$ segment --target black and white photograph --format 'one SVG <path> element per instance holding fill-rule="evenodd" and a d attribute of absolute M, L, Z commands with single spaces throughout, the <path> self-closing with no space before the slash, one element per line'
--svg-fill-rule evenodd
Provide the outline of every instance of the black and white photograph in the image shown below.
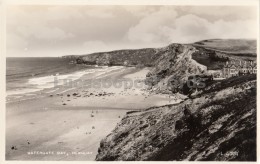
<path fill-rule="evenodd" d="M 257 64 L 259 25 L 259 0 L 230 1 L 226 4 L 202 3 L 169 4 L 159 3 L 122 3 L 74 4 L 50 3 L 37 4 L 5 3 L 5 31 L 4 36 L 6 53 L 0 56 L 5 61 L 4 72 L 5 95 L 2 97 L 5 108 L 4 119 L 4 129 L 0 129 L 4 138 L 3 157 L 5 162 L 33 161 L 184 161 L 218 161 L 257 162 L 258 153 L 257 148 Z"/>

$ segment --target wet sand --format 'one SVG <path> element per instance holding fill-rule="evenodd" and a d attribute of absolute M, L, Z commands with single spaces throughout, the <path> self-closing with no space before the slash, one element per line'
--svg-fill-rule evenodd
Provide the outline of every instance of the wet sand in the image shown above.
<path fill-rule="evenodd" d="M 177 103 L 182 100 L 164 95 L 153 95 L 148 92 L 140 85 L 143 83 L 135 80 L 143 80 L 149 70 L 148 68 L 140 69 L 129 67 L 118 69 L 98 75 L 94 74 L 81 77 L 79 80 L 88 80 L 92 79 L 113 81 L 124 78 L 137 83 L 131 87 L 117 86 L 102 87 L 98 86 L 94 87 L 77 86 L 53 88 L 37 92 L 34 94 L 11 100 L 6 105 L 6 160 L 89 160 L 94 161 L 97 153 L 100 142 L 106 136 L 113 130 L 118 122 L 123 118 L 127 111 L 144 109 L 149 107 Z"/>

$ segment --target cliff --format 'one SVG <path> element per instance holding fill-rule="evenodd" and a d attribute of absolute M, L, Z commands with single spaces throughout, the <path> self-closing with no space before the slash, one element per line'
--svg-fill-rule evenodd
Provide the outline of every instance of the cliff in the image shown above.
<path fill-rule="evenodd" d="M 192 59 L 192 54 L 198 50 L 190 45 L 172 44 L 160 50 L 160 56 L 155 63 L 157 63 L 151 71 L 147 75 L 146 84 L 149 85 L 152 90 L 159 92 L 171 92 L 175 93 L 178 92 L 183 93 L 183 86 L 191 76 L 200 75 L 208 75 L 206 66 L 200 64 L 196 61 Z"/>
<path fill-rule="evenodd" d="M 162 48 L 149 48 L 130 50 L 119 50 L 107 52 L 102 52 L 79 56 L 77 60 L 80 63 L 104 65 L 114 66 L 112 65 L 138 66 L 142 67 L 144 66 L 153 67 L 152 71 L 147 74 L 146 83 L 152 91 L 163 93 L 175 93 L 177 92 L 185 94 L 192 94 L 194 90 L 186 90 L 184 85 L 187 85 L 187 80 L 195 76 L 199 76 L 210 80 L 211 71 L 208 70 L 221 70 L 226 62 L 230 60 L 256 60 L 256 40 L 222 39 L 213 39 L 192 43 L 194 44 L 180 44 L 174 43 Z"/>
<path fill-rule="evenodd" d="M 256 75 L 249 75 L 241 77 L 235 77 L 218 82 L 214 81 L 204 89 L 198 92 L 184 102 L 177 105 L 170 105 L 152 108 L 139 112 L 129 112 L 109 135 L 101 141 L 96 160 L 100 161 L 127 160 L 157 160 L 162 161 L 175 160 L 179 161 L 183 160 L 218 161 L 256 161 Z"/>
<path fill-rule="evenodd" d="M 151 87 L 149 89 L 153 90 L 157 92 L 172 92 L 174 93 L 179 92 L 183 93 L 183 88 L 182 84 L 186 83 L 189 77 L 195 75 L 207 75 L 207 67 L 199 63 L 192 58 L 192 54 L 198 50 L 191 45 L 187 45 L 177 44 L 174 43 L 162 48 L 153 49 L 151 48 L 146 49 L 130 50 L 120 50 L 108 52 L 97 53 L 86 55 L 80 57 L 82 63 L 105 65 L 110 65 L 143 66 L 149 66 L 153 67 L 152 71 L 147 74 L 146 84 Z M 177 87 L 169 87 L 176 81 L 178 82 Z"/>
<path fill-rule="evenodd" d="M 101 161 L 126 160 L 147 160 L 164 161 L 173 160 L 180 161 L 184 160 L 229 161 L 256 161 L 256 75 L 250 75 L 235 77 L 221 81 L 212 81 L 211 71 L 222 69 L 226 61 L 233 60 L 256 60 L 256 41 L 244 40 L 226 40 L 214 39 L 212 40 L 206 40 L 190 44 L 171 44 L 165 47 L 159 48 L 151 48 L 135 50 L 121 50 L 84 55 L 77 58 L 84 63 L 97 64 L 102 65 L 151 66 L 152 70 L 147 74 L 146 83 L 152 91 L 157 92 L 174 93 L 178 92 L 186 95 L 190 98 L 179 104 L 151 108 L 141 111 L 133 111 L 128 113 L 108 136 L 101 141 L 96 160 Z M 205 86 L 201 88 L 196 87 L 201 83 L 195 78 L 204 79 Z M 189 82 L 196 85 L 194 88 L 187 87 Z"/>
<path fill-rule="evenodd" d="M 84 55 L 80 56 L 80 58 L 84 64 L 84 62 L 88 63 L 92 63 L 100 65 L 111 65 L 109 66 L 118 65 L 130 65 L 134 66 L 138 65 L 149 66 L 147 67 L 152 66 L 154 65 L 157 58 L 158 57 L 156 53 L 157 53 L 157 49 L 151 48 L 145 48 L 145 49 L 125 50 L 119 50 L 107 52 L 94 53 L 92 54 Z"/>

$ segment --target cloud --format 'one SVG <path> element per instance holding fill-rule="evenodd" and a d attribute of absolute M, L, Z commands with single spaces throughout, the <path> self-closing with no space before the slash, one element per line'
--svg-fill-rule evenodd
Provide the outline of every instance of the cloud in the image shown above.
<path fill-rule="evenodd" d="M 43 19 L 44 17 L 45 21 L 56 20 L 65 20 L 78 19 L 82 19 L 84 18 L 84 14 L 80 12 L 77 8 L 74 8 L 70 6 L 54 6 L 46 8 L 46 10 L 43 14 Z"/>
<path fill-rule="evenodd" d="M 245 19 L 250 19 L 255 18 L 256 14 L 256 8 L 253 6 L 187 6 L 183 7 L 180 7 L 179 10 L 187 14 L 191 14 L 206 18 L 209 20 L 215 20 L 220 19 L 231 20 L 240 19 L 238 20 Z"/>
<path fill-rule="evenodd" d="M 137 17 L 144 17 L 148 15 L 157 11 L 160 7 L 156 6 L 122 6 L 122 9 L 128 12 L 132 15 L 133 15 Z"/>
<path fill-rule="evenodd" d="M 174 21 L 177 16 L 177 12 L 175 10 L 171 10 L 166 8 L 160 8 L 162 9 L 158 11 L 146 16 L 142 19 L 140 21 L 136 26 L 130 28 L 128 32 L 126 37 L 131 41 L 154 42 L 155 40 L 155 42 L 161 39 L 161 32 L 162 28 L 172 25 Z"/>
<path fill-rule="evenodd" d="M 48 49 L 48 54 L 56 54 L 69 53 L 74 54 L 113 50 L 117 49 L 130 48 L 158 47 L 166 45 L 173 42 L 178 43 L 189 43 L 204 39 L 219 38 L 256 38 L 257 29 L 256 8 L 252 7 L 230 6 L 160 6 L 100 6 L 68 6 L 64 5 L 54 6 L 28 6 L 16 6 L 12 5 L 7 7 L 7 42 L 8 50 L 17 50 L 16 52 L 28 48 L 31 54 L 44 54 Z"/>
<path fill-rule="evenodd" d="M 25 11 L 20 9 L 16 9 L 14 13 L 9 13 L 8 18 L 7 25 L 12 29 L 6 29 L 8 30 L 14 35 L 18 35 L 24 38 L 25 39 L 29 40 L 33 37 L 37 39 L 44 40 L 49 40 L 47 41 L 54 39 L 61 40 L 71 38 L 75 36 L 71 33 L 67 32 L 60 28 L 54 26 L 54 27 L 49 24 L 49 21 L 57 19 L 62 19 L 63 17 L 59 9 L 60 8 L 58 8 L 54 7 L 50 8 L 48 12 L 43 11 L 41 10 L 36 13 L 38 14 L 33 14 L 27 11 L 34 11 L 38 8 L 29 8 Z M 54 8 L 57 10 L 54 15 Z M 71 14 L 66 14 L 67 18 Z M 65 15 L 64 12 L 63 15 Z"/>
<path fill-rule="evenodd" d="M 18 35 L 13 34 L 11 33 L 7 33 L 7 49 L 11 48 L 16 49 L 23 49 L 28 46 L 28 41 L 27 41 Z"/>
<path fill-rule="evenodd" d="M 60 40 L 66 39 L 74 37 L 75 36 L 71 33 L 67 33 L 61 29 L 56 27 L 49 27 L 40 23 L 32 23 L 32 24 L 27 26 L 27 25 L 19 27 L 18 28 L 17 30 L 19 33 L 20 34 L 27 38 L 34 37 L 38 39 L 44 40 L 48 40 L 48 41 L 53 39 Z"/>
<path fill-rule="evenodd" d="M 229 21 L 219 20 L 212 22 L 209 21 L 200 17 L 193 15 L 186 15 L 176 19 L 175 23 L 175 27 L 165 29 L 165 35 L 169 34 L 168 35 L 171 41 L 171 42 L 175 42 L 188 43 L 193 42 L 204 39 L 215 38 L 256 38 L 257 29 L 256 26 L 256 21 L 250 20 L 239 20 Z"/>
<path fill-rule="evenodd" d="M 165 44 L 170 42 L 185 43 L 189 43 L 204 39 L 215 38 L 256 38 L 257 32 L 257 25 L 255 20 L 233 20 L 231 21 L 220 19 L 213 21 L 196 15 L 190 14 L 183 15 L 178 17 L 177 13 L 173 10 L 168 10 L 162 9 L 157 12 L 146 16 L 135 26 L 129 29 L 127 36 L 128 39 L 133 42 L 147 43 L 160 42 Z"/>
<path fill-rule="evenodd" d="M 86 52 L 98 52 L 106 50 L 110 49 L 109 48 L 109 46 L 102 41 L 98 40 L 94 40 L 92 41 L 87 41 L 83 43 L 83 48 L 86 49 Z"/>
<path fill-rule="evenodd" d="M 103 18 L 111 18 L 115 17 L 114 12 L 113 14 L 113 9 L 104 7 L 100 7 L 98 8 L 94 7 L 90 7 L 83 13 L 86 15 L 90 17 Z"/>

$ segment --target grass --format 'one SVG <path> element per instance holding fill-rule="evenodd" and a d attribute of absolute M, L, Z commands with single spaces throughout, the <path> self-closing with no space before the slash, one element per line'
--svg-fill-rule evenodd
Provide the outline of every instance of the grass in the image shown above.
<path fill-rule="evenodd" d="M 238 39 L 213 39 L 209 40 L 205 40 L 197 42 L 196 42 L 192 45 L 197 46 L 212 49 L 222 51 L 228 53 L 236 53 L 242 54 L 240 53 L 249 54 L 256 54 L 256 40 Z"/>
<path fill-rule="evenodd" d="M 194 54 L 192 55 L 192 59 L 193 59 L 199 63 L 208 67 L 206 68 L 209 70 L 217 70 L 222 69 L 225 64 L 225 62 L 219 61 L 215 61 L 211 59 L 209 55 L 205 54 Z"/>
<path fill-rule="evenodd" d="M 244 83 L 248 81 L 256 80 L 256 75 L 254 74 L 248 74 L 250 75 L 245 75 L 241 76 L 233 77 L 220 81 L 213 81 L 209 86 L 204 89 L 202 94 L 206 94 L 217 91 L 222 90 L 227 88 L 236 86 L 240 84 Z M 197 95 L 195 96 L 199 96 L 201 95 Z"/>

